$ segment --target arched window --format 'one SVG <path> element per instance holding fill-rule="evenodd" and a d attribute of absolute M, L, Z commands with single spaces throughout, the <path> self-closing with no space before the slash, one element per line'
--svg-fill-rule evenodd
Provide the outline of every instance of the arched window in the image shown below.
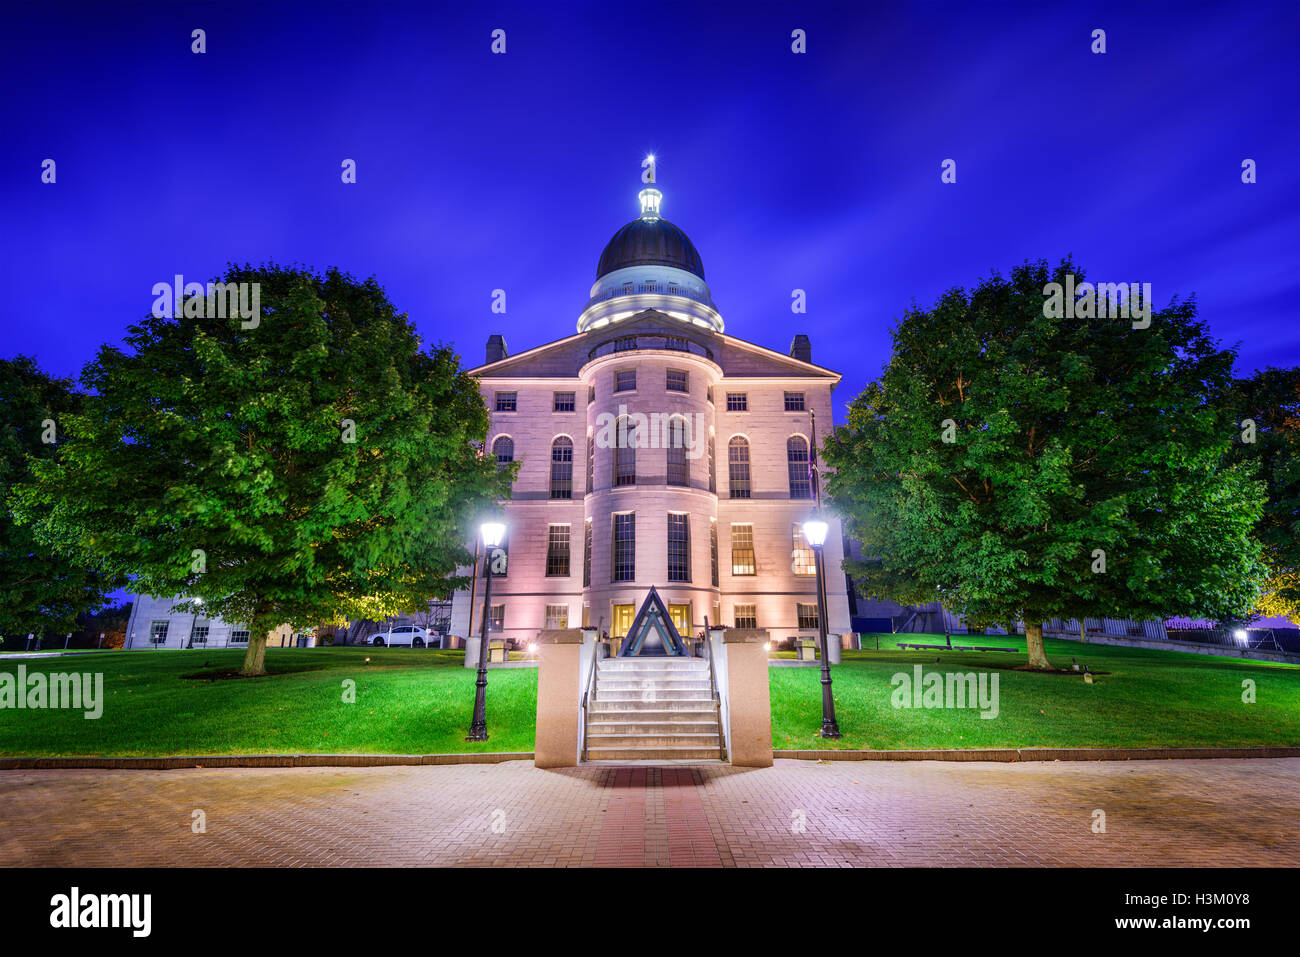
<path fill-rule="evenodd" d="M 499 468 L 503 468 L 514 461 L 514 444 L 512 439 L 508 436 L 497 436 L 492 447 Z"/>
<path fill-rule="evenodd" d="M 791 499 L 811 499 L 811 482 L 809 470 L 809 449 L 807 441 L 801 436 L 796 435 L 789 438 L 787 443 L 788 476 Z"/>
<path fill-rule="evenodd" d="M 551 452 L 550 499 L 571 499 L 573 482 L 573 443 L 568 437 L 560 436 L 553 441 Z"/>
<path fill-rule="evenodd" d="M 675 486 L 690 486 L 689 463 L 686 449 L 690 443 L 687 421 L 678 415 L 669 420 L 666 452 L 667 460 L 667 484 Z"/>
<path fill-rule="evenodd" d="M 636 428 L 625 415 L 619 418 L 616 423 L 613 457 L 614 487 L 636 485 L 636 445 L 639 437 Z"/>
<path fill-rule="evenodd" d="M 730 498 L 737 499 L 747 499 L 751 497 L 750 474 L 750 453 L 748 440 L 741 436 L 734 436 L 729 443 L 729 476 Z"/>

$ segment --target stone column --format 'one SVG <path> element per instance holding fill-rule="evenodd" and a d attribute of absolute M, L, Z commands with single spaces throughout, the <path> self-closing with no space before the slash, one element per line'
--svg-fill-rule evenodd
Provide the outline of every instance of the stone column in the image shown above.
<path fill-rule="evenodd" d="M 580 742 L 579 731 L 581 684 L 580 662 L 584 630 L 577 628 L 557 630 L 542 630 L 537 639 L 539 656 L 535 754 L 535 767 L 540 768 L 574 767 L 578 764 Z"/>
<path fill-rule="evenodd" d="M 764 629 L 726 629 L 723 638 L 726 654 L 726 674 L 728 705 L 730 761 L 734 766 L 753 767 L 769 767 L 773 765 L 770 693 L 767 650 L 768 632 Z"/>

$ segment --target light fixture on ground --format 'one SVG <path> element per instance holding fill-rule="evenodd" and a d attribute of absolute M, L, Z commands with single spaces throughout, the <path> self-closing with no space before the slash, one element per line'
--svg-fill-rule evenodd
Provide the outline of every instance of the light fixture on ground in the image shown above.
<path fill-rule="evenodd" d="M 829 525 L 818 517 L 804 522 L 802 528 L 805 539 L 814 550 L 818 608 L 819 652 L 821 660 L 821 674 L 823 719 L 820 734 L 823 738 L 840 738 L 841 734 L 836 720 L 829 664 L 827 625 L 827 606 L 823 549 Z"/>
<path fill-rule="evenodd" d="M 484 522 L 480 529 L 484 546 L 485 558 L 484 604 L 481 627 L 475 701 L 472 724 L 466 741 L 488 741 L 486 725 L 486 694 L 487 678 L 486 665 L 488 657 L 488 628 L 489 624 L 492 571 L 495 549 L 499 547 L 504 537 L 506 526 L 499 522 Z"/>

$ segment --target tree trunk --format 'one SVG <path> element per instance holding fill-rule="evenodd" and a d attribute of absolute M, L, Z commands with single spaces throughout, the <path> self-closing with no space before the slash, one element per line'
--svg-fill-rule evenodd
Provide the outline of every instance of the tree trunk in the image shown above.
<path fill-rule="evenodd" d="M 1078 619 L 1080 640 L 1080 644 L 1086 644 L 1087 640 L 1084 618 Z"/>
<path fill-rule="evenodd" d="M 265 674 L 265 653 L 268 634 L 254 630 L 251 634 L 244 661 L 239 673 L 244 676 L 256 676 Z"/>
<path fill-rule="evenodd" d="M 1031 669 L 1040 670 L 1051 670 L 1052 666 L 1045 655 L 1041 623 L 1033 624 L 1026 622 L 1025 631 L 1028 653 L 1028 664 Z"/>

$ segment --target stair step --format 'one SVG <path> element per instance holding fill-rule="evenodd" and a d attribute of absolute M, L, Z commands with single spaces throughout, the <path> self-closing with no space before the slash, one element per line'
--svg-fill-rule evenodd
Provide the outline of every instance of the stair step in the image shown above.
<path fill-rule="evenodd" d="M 719 725 L 716 719 L 711 721 L 645 721 L 641 720 L 619 721 L 592 721 L 587 724 L 588 733 L 593 736 L 615 734 L 667 734 L 674 733 L 717 734 L 719 730 Z"/>
<path fill-rule="evenodd" d="M 668 658 L 659 659 L 639 658 L 602 658 L 598 665 L 599 670 L 604 671 L 639 669 L 663 671 L 708 671 L 708 662 L 702 659 Z"/>
<path fill-rule="evenodd" d="M 717 731 L 710 732 L 698 732 L 647 734 L 591 734 L 588 739 L 588 747 L 667 747 L 717 745 L 719 739 Z"/>
<path fill-rule="evenodd" d="M 604 701 L 596 700 L 589 703 L 589 720 L 599 720 L 600 715 L 635 715 L 639 718 L 655 714 L 671 714 L 675 717 L 685 715 L 703 715 L 716 716 L 718 712 L 712 701 L 685 701 L 663 700 L 651 702 L 643 702 L 639 698 L 634 700 Z"/>
<path fill-rule="evenodd" d="M 713 700 L 708 690 L 641 689 L 609 690 L 597 687 L 596 701 L 692 701 L 702 703 L 709 703 Z"/>
<path fill-rule="evenodd" d="M 609 690 L 635 690 L 643 688 L 650 688 L 668 690 L 699 690 L 711 692 L 711 684 L 706 680 L 690 678 L 644 678 L 628 679 L 605 677 L 597 679 L 597 687 Z"/>
<path fill-rule="evenodd" d="M 704 746 L 650 747 L 617 747 L 603 748 L 591 747 L 587 749 L 588 760 L 721 760 L 721 749 L 717 745 L 710 747 Z"/>

